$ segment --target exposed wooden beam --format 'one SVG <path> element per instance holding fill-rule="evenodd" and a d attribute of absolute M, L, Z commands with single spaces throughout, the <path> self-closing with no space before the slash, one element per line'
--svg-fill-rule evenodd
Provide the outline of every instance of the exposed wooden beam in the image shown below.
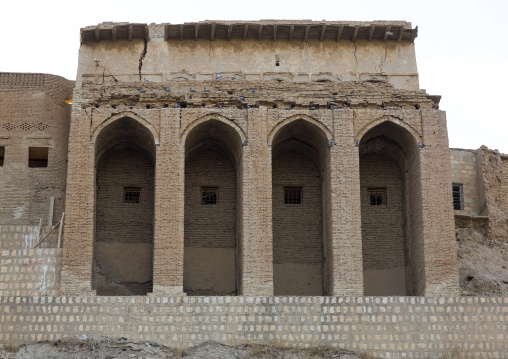
<path fill-rule="evenodd" d="M 413 43 L 417 35 L 418 31 L 418 27 L 417 25 L 413 31 L 412 30 L 411 38 L 411 42 Z"/>
<path fill-rule="evenodd" d="M 164 39 L 167 41 L 169 38 L 169 26 L 167 25 L 165 25 L 164 30 Z"/>
<path fill-rule="evenodd" d="M 273 41 L 276 41 L 277 39 L 277 25 L 273 25 Z"/>
<path fill-rule="evenodd" d="M 372 41 L 375 29 L 375 25 L 371 25 L 369 32 L 369 34 L 368 41 L 370 42 Z"/>
<path fill-rule="evenodd" d="M 399 29 L 399 34 L 397 42 L 401 42 L 404 29 L 405 28 L 401 26 Z"/>
<path fill-rule="evenodd" d="M 351 41 L 354 42 L 356 41 L 359 29 L 359 25 L 356 25 L 355 27 Z"/>
<path fill-rule="evenodd" d="M 112 31 L 112 41 L 115 42 L 117 37 L 117 30 L 116 26 L 113 26 Z"/>
<path fill-rule="evenodd" d="M 321 28 L 320 41 L 323 41 L 324 39 L 326 29 L 326 25 L 324 23 Z"/>
<path fill-rule="evenodd" d="M 80 39 L 82 41 L 80 41 L 82 45 L 85 41 L 84 37 L 84 33 L 83 29 L 80 29 Z"/>
<path fill-rule="evenodd" d="M 308 40 L 308 38 L 310 27 L 308 24 L 305 28 L 304 42 L 307 42 Z"/>
<path fill-rule="evenodd" d="M 98 42 L 100 41 L 100 30 L 97 26 L 95 29 L 95 41 Z"/>
<path fill-rule="evenodd" d="M 128 40 L 130 41 L 132 40 L 133 32 L 133 25 L 129 25 L 128 32 Z"/>
<path fill-rule="evenodd" d="M 344 25 L 340 25 L 337 32 L 336 38 L 336 42 L 339 42 L 342 35 L 344 29 Z"/>
<path fill-rule="evenodd" d="M 215 23 L 213 23 L 211 24 L 210 35 L 210 41 L 214 41 L 215 29 Z"/>
<path fill-rule="evenodd" d="M 243 38 L 242 38 L 244 42 L 247 38 L 248 30 L 248 24 L 245 24 L 244 27 Z"/>
<path fill-rule="evenodd" d="M 144 31 L 144 40 L 147 41 L 148 41 L 149 37 L 149 27 L 147 26 L 145 26 Z"/>
<path fill-rule="evenodd" d="M 199 38 L 199 24 L 195 24 L 194 31 L 194 38 L 196 42 Z"/>
<path fill-rule="evenodd" d="M 391 28 L 391 26 L 387 26 L 385 29 L 385 32 L 383 38 L 383 42 L 386 42 L 390 32 Z"/>
<path fill-rule="evenodd" d="M 258 41 L 261 40 L 263 25 L 260 24 L 258 30 Z"/>
<path fill-rule="evenodd" d="M 289 32 L 289 36 L 288 40 L 291 41 L 293 37 L 294 29 L 294 25 L 290 25 Z"/>
<path fill-rule="evenodd" d="M 183 24 L 180 24 L 179 27 L 179 40 L 182 41 L 183 41 Z"/>
<path fill-rule="evenodd" d="M 231 25 L 228 26 L 227 35 L 227 41 L 230 41 L 231 39 L 231 37 L 233 26 Z"/>

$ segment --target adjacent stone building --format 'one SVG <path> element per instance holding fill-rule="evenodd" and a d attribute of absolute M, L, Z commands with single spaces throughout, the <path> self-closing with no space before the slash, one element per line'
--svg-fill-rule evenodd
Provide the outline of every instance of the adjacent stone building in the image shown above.
<path fill-rule="evenodd" d="M 487 221 L 493 237 L 506 222 L 500 212 L 486 210 L 504 204 L 498 199 L 503 190 L 503 156 L 482 148 L 478 151 L 452 150 L 450 159 L 445 113 L 439 110 L 439 96 L 431 96 L 419 88 L 414 45 L 417 32 L 408 22 L 326 22 L 296 21 L 204 22 L 173 25 L 106 23 L 82 29 L 76 83 L 52 75 L 0 74 L 0 159 L 1 230 L 25 238 L 41 220 L 52 226 L 65 210 L 63 253 L 56 251 L 59 293 L 75 295 L 287 295 L 324 296 L 399 295 L 428 296 L 459 295 L 454 220 Z M 2 266 L 10 267 L 17 250 L 31 248 L 24 239 L 7 242 L 7 235 L 2 236 Z M 4 285 L 0 291 L 16 293 L 16 285 Z M 458 184 L 460 208 L 455 206 Z M 57 247 L 54 238 L 45 247 Z"/>

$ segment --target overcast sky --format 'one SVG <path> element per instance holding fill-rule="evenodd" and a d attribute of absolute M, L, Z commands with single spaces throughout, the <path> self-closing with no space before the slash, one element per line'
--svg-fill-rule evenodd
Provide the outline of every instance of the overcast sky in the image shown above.
<path fill-rule="evenodd" d="M 18 1 L 3 0 L 0 12 L 0 72 L 34 72 L 55 74 L 74 80 L 76 75 L 80 28 L 106 21 L 149 23 L 177 23 L 207 20 L 255 20 L 264 19 L 357 20 L 363 21 L 380 20 L 406 20 L 419 27 L 419 36 L 415 39 L 417 61 L 420 78 L 420 86 L 432 95 L 442 95 L 440 108 L 447 113 L 450 147 L 477 149 L 481 144 L 508 154 L 508 117 L 503 108 L 508 102 L 508 76 L 505 68 L 508 64 L 508 46 L 506 25 L 508 14 L 508 0 L 459 1 L 437 0 L 418 1 L 375 0 L 285 1 L 268 0 L 246 1 L 202 0 L 186 1 L 133 1 L 129 0 L 115 1 L 101 0 L 72 1 L 48 0 Z"/>

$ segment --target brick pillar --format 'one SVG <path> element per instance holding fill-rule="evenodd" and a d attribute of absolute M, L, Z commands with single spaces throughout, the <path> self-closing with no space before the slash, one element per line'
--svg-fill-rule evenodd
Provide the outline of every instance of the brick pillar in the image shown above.
<path fill-rule="evenodd" d="M 66 214 L 65 218 L 63 242 L 64 253 L 62 262 L 61 291 L 62 295 L 94 295 L 95 291 L 91 290 L 93 255 L 95 200 L 95 189 L 94 144 L 90 144 L 90 136 L 91 118 L 84 113 L 75 94 L 70 127 L 68 159 L 68 168 L 66 192 Z"/>
<path fill-rule="evenodd" d="M 248 111 L 248 145 L 242 148 L 241 172 L 242 172 L 239 207 L 241 206 L 241 218 L 239 231 L 240 235 L 238 248 L 239 252 L 240 284 L 239 288 L 240 294 L 248 296 L 268 296 L 273 295 L 273 251 L 272 228 L 272 188 L 271 165 L 271 150 L 267 145 L 267 109 L 253 109 Z"/>
<path fill-rule="evenodd" d="M 458 277 L 457 254 L 455 234 L 454 212 L 452 204 L 451 167 L 445 113 L 437 110 L 421 110 L 424 147 L 420 149 L 421 181 L 423 240 L 425 269 L 424 274 L 425 289 L 422 295 L 429 296 L 454 296 L 460 294 Z"/>
<path fill-rule="evenodd" d="M 358 148 L 354 143 L 353 110 L 332 110 L 334 127 L 333 131 L 335 144 L 330 149 L 329 182 L 330 190 L 330 211 L 326 214 L 330 229 L 325 250 L 327 258 L 325 271 L 327 278 L 327 295 L 348 295 L 359 296 L 363 295 L 363 272 L 361 226 L 360 177 Z"/>
<path fill-rule="evenodd" d="M 184 146 L 180 144 L 179 128 L 180 118 L 180 109 L 161 109 L 160 143 L 156 150 L 155 184 L 154 243 L 153 276 L 153 295 L 184 295 L 183 290 L 184 229 L 184 174 L 185 153 Z"/>

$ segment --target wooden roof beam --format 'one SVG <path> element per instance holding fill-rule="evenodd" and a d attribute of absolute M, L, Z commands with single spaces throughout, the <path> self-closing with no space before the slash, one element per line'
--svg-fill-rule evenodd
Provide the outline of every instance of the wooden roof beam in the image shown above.
<path fill-rule="evenodd" d="M 145 26 L 144 31 L 144 41 L 148 41 L 149 39 L 149 27 L 147 26 Z"/>
<path fill-rule="evenodd" d="M 129 25 L 128 32 L 128 40 L 131 41 L 133 36 L 133 25 Z"/>
<path fill-rule="evenodd" d="M 277 25 L 273 25 L 273 41 L 276 41 L 277 39 Z"/>
<path fill-rule="evenodd" d="M 115 26 L 113 26 L 111 32 L 112 30 L 112 41 L 115 42 L 117 38 L 117 27 Z"/>
<path fill-rule="evenodd" d="M 324 23 L 321 28 L 320 38 L 319 41 L 323 41 L 324 39 L 326 29 L 326 25 Z"/>
<path fill-rule="evenodd" d="M 411 38 L 411 42 L 414 43 L 414 41 L 417 35 L 418 31 L 418 27 L 417 25 L 413 31 L 412 30 Z"/>
<path fill-rule="evenodd" d="M 308 37 L 310 29 L 310 26 L 308 25 L 304 27 L 306 28 L 305 29 L 304 42 L 307 42 L 308 41 Z"/>
<path fill-rule="evenodd" d="M 194 29 L 194 39 L 196 42 L 199 38 L 199 24 L 195 24 Z"/>
<path fill-rule="evenodd" d="M 262 39 L 261 38 L 263 26 L 262 24 L 259 24 L 258 33 L 258 41 Z"/>
<path fill-rule="evenodd" d="M 294 29 L 294 25 L 290 25 L 289 32 L 289 36 L 288 40 L 291 41 L 293 37 Z"/>
<path fill-rule="evenodd" d="M 165 25 L 164 30 L 164 38 L 166 42 L 169 38 L 169 26 L 167 25 Z"/>
<path fill-rule="evenodd" d="M 231 39 L 232 32 L 233 26 L 231 25 L 228 26 L 227 35 L 227 41 L 230 41 Z"/>
<path fill-rule="evenodd" d="M 245 24 L 244 27 L 243 38 L 242 38 L 244 42 L 247 38 L 248 30 L 248 24 Z"/>
<path fill-rule="evenodd" d="M 344 29 L 344 25 L 340 25 L 337 31 L 336 40 L 336 42 L 339 42 L 342 35 Z"/>
<path fill-rule="evenodd" d="M 386 26 L 385 28 L 385 32 L 383 38 L 383 42 L 386 42 L 389 35 L 392 34 L 390 30 L 391 28 L 391 26 Z"/>
<path fill-rule="evenodd" d="M 95 29 L 95 40 L 96 42 L 100 42 L 100 30 L 97 26 Z"/>
<path fill-rule="evenodd" d="M 359 29 L 359 25 L 356 25 L 353 33 L 351 41 L 354 42 L 356 42 L 357 37 Z"/>
<path fill-rule="evenodd" d="M 183 24 L 180 24 L 179 27 L 179 40 L 182 41 L 183 41 Z"/>
<path fill-rule="evenodd" d="M 368 41 L 370 42 L 372 41 L 375 29 L 375 25 L 371 25 L 369 32 L 369 34 Z"/>
<path fill-rule="evenodd" d="M 399 30 L 399 34 L 397 42 L 401 43 L 400 42 L 402 41 L 402 37 L 404 29 L 402 26 L 401 26 Z"/>
<path fill-rule="evenodd" d="M 213 23 L 211 24 L 210 35 L 210 41 L 214 41 L 215 31 L 215 25 L 216 27 L 215 23 Z"/>

